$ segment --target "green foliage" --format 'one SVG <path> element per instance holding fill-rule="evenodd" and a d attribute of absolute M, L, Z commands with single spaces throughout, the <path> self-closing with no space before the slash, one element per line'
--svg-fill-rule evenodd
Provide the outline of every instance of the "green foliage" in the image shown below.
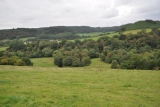
<path fill-rule="evenodd" d="M 160 27 L 160 21 L 154 21 L 150 22 L 152 21 L 146 21 L 148 20 L 144 21 L 140 21 L 136 22 L 133 24 L 132 24 L 126 28 L 127 30 L 140 29 L 147 28 L 156 27 Z M 151 23 L 153 22 L 154 22 L 155 23 Z"/>
<path fill-rule="evenodd" d="M 0 65 L 9 65 L 22 66 L 33 66 L 33 64 L 30 60 L 30 59 L 26 57 L 20 58 L 16 56 L 6 57 L 8 56 L 4 56 L 0 57 Z"/>
<path fill-rule="evenodd" d="M 99 57 L 99 53 L 97 52 L 95 52 L 97 51 L 93 48 L 89 50 L 88 53 L 89 57 L 92 58 L 98 58 Z"/>
<path fill-rule="evenodd" d="M 135 30 L 132 32 L 142 31 L 138 33 L 128 33 L 131 31 L 125 31 L 130 24 L 120 27 L 122 32 L 119 36 L 118 32 L 109 33 L 102 35 L 97 36 L 97 41 L 92 38 L 88 38 L 82 41 L 77 39 L 72 41 L 66 39 L 70 39 L 70 35 L 74 37 L 78 33 L 85 33 L 96 32 L 99 30 L 104 33 L 106 29 L 104 28 L 99 28 L 82 27 L 76 28 L 78 27 L 69 27 L 61 26 L 57 27 L 43 28 L 38 32 L 37 38 L 46 38 L 51 39 L 53 37 L 60 37 L 59 39 L 51 40 L 46 40 L 36 39 L 32 41 L 28 41 L 24 42 L 14 40 L 7 43 L 11 46 L 5 51 L 0 53 L 0 57 L 7 57 L 7 59 L 1 59 L 2 64 L 17 65 L 29 65 L 29 66 L 33 65 L 29 60 L 24 58 L 31 58 L 54 57 L 55 61 L 54 60 L 55 65 L 60 67 L 65 66 L 72 66 L 77 67 L 90 65 L 92 58 L 96 58 L 100 57 L 101 60 L 107 63 L 111 63 L 116 61 L 122 68 L 129 69 L 159 69 L 159 54 L 156 54 L 160 47 L 160 42 L 159 29 L 157 28 L 150 31 L 146 28 Z M 156 24 L 159 23 L 154 21 L 146 20 L 146 23 Z M 12 60 L 15 58 L 9 59 L 13 56 L 16 56 L 20 59 Z M 25 29 L 19 29 L 20 31 L 23 30 L 29 32 Z M 3 42 L 0 46 L 3 45 L 5 44 Z M 103 29 L 103 32 L 101 30 Z"/>
<path fill-rule="evenodd" d="M 121 68 L 128 69 L 146 69 L 146 60 L 140 55 L 135 55 L 131 56 L 129 60 L 124 61 L 121 66 Z"/>
<path fill-rule="evenodd" d="M 89 66 L 91 63 L 90 57 L 89 57 L 87 52 L 89 51 L 87 50 L 82 50 L 82 51 L 78 49 L 74 49 L 70 51 L 68 51 L 61 49 L 63 50 L 55 51 L 53 57 L 54 55 L 54 61 L 55 65 L 60 66 L 58 67 L 67 66 L 79 67 L 84 66 Z"/>
<path fill-rule="evenodd" d="M 58 67 L 62 67 L 63 64 L 62 59 L 63 61 L 62 55 L 55 55 L 54 58 L 54 64 L 58 66 Z"/>
<path fill-rule="evenodd" d="M 83 57 L 81 63 L 82 61 L 82 66 L 89 66 L 91 63 L 91 61 L 89 57 Z"/>
<path fill-rule="evenodd" d="M 9 46 L 8 50 L 15 51 L 15 52 L 19 50 L 24 50 L 26 47 L 22 41 L 18 41 L 16 40 L 12 42 Z"/>
<path fill-rule="evenodd" d="M 14 64 L 14 65 L 19 66 L 24 66 L 25 64 L 25 62 L 20 59 L 16 60 L 16 62 Z"/>
<path fill-rule="evenodd" d="M 122 34 L 119 36 L 119 40 L 125 40 L 126 39 L 126 35 Z"/>
<path fill-rule="evenodd" d="M 117 60 L 113 60 L 111 63 L 111 68 L 114 69 L 118 69 L 119 68 L 119 64 L 118 64 Z"/>
<path fill-rule="evenodd" d="M 28 57 L 24 57 L 23 56 L 22 61 L 24 61 L 26 66 L 33 66 L 33 64 L 29 58 Z"/>
<path fill-rule="evenodd" d="M 64 67 L 65 66 L 72 66 L 72 57 L 71 56 L 68 56 L 64 57 L 62 61 Z"/>
<path fill-rule="evenodd" d="M 73 39 L 82 38 L 79 35 L 80 34 L 90 33 L 92 34 L 96 33 L 97 36 L 97 34 L 96 32 L 101 32 L 99 33 L 98 34 L 100 34 L 104 32 L 115 31 L 116 31 L 120 29 L 120 27 L 101 27 L 95 28 L 97 27 L 81 26 L 56 26 L 54 27 L 37 28 L 36 29 L 22 28 L 12 29 L 4 30 L 0 30 L 0 40 L 7 39 L 16 39 L 30 37 L 36 37 L 36 39 L 60 39 L 64 38 L 69 39 Z M 74 35 L 77 34 L 78 34 L 78 35 Z"/>
<path fill-rule="evenodd" d="M 82 66 L 81 62 L 79 58 L 75 57 L 76 58 L 73 58 L 72 66 L 74 67 L 78 67 Z"/>

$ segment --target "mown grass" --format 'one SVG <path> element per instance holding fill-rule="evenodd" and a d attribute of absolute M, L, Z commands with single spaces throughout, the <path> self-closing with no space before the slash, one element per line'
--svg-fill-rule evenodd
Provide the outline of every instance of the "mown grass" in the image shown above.
<path fill-rule="evenodd" d="M 0 51 L 4 51 L 9 47 L 0 47 Z"/>
<path fill-rule="evenodd" d="M 47 67 L 27 67 L 5 66 L 0 66 L 0 107 L 61 107 L 120 107 L 159 107 L 160 103 L 159 101 L 160 97 L 160 71 L 131 70 L 116 70 L 110 69 L 110 65 L 104 63 L 99 60 L 101 59 L 93 59 L 91 66 L 85 67 L 73 68 L 69 68 Z"/>
<path fill-rule="evenodd" d="M 54 61 L 53 57 L 49 57 L 51 58 L 32 58 L 31 61 L 31 63 L 32 61 L 34 66 L 43 67 L 56 67 L 55 63 L 54 65 Z"/>

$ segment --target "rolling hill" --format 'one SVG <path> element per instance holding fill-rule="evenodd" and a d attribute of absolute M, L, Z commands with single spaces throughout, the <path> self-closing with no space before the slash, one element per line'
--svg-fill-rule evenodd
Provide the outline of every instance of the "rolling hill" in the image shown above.
<path fill-rule="evenodd" d="M 10 29 L 0 30 L 0 40 L 9 39 L 18 39 L 31 37 L 35 37 L 37 39 L 60 39 L 64 38 L 69 39 L 73 39 L 82 38 L 80 35 L 78 38 L 78 34 L 93 33 L 100 32 L 104 33 L 109 32 L 113 32 L 121 30 L 123 28 L 125 28 L 125 30 L 130 30 L 143 29 L 156 27 L 160 27 L 160 21 L 146 20 L 144 21 L 139 21 L 132 24 L 131 23 L 119 26 L 107 27 L 98 27 L 80 26 L 56 26 L 40 28 L 24 28 Z"/>
<path fill-rule="evenodd" d="M 156 27 L 160 27 L 160 21 L 144 20 L 146 21 L 139 21 L 129 25 L 129 26 L 126 27 L 126 30 L 131 30 L 140 29 L 151 28 Z"/>

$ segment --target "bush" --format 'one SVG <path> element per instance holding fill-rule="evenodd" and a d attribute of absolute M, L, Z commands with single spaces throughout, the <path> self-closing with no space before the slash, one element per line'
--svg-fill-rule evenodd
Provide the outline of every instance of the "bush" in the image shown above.
<path fill-rule="evenodd" d="M 118 69 L 119 68 L 119 64 L 118 64 L 117 60 L 113 60 L 111 63 L 111 68 L 114 69 Z"/>
<path fill-rule="evenodd" d="M 62 59 L 63 66 L 72 66 L 72 57 L 70 56 L 68 56 Z"/>
<path fill-rule="evenodd" d="M 80 67 L 81 65 L 80 59 L 78 58 L 73 58 L 72 66 L 75 67 Z"/>
<path fill-rule="evenodd" d="M 19 66 L 25 66 L 25 62 L 20 59 L 18 60 L 14 63 L 14 65 Z"/>
<path fill-rule="evenodd" d="M 29 66 L 33 66 L 33 63 L 31 61 L 28 57 L 23 57 L 22 59 L 25 63 L 25 65 Z"/>
<path fill-rule="evenodd" d="M 83 57 L 81 63 L 82 61 L 82 66 L 89 66 L 91 63 L 91 61 L 89 57 Z"/>
<path fill-rule="evenodd" d="M 58 67 L 62 67 L 62 59 L 63 59 L 61 55 L 55 55 L 54 58 L 54 64 L 58 66 Z"/>

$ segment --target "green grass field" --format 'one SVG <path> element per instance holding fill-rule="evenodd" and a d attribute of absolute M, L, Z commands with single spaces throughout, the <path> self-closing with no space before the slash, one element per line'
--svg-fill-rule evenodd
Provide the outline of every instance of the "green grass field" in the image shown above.
<path fill-rule="evenodd" d="M 107 34 L 108 33 L 97 32 L 93 32 L 95 33 L 86 33 L 82 34 L 82 33 L 77 35 L 82 36 L 82 35 L 85 36 L 90 36 L 87 38 L 83 38 L 78 40 L 83 41 L 89 39 L 95 40 L 95 41 L 99 39 L 101 36 L 98 35 L 103 34 L 103 36 L 114 37 L 112 36 L 119 35 L 119 32 L 111 32 Z M 125 34 L 131 34 L 129 33 L 133 34 L 136 34 L 142 30 L 143 29 L 139 29 L 135 30 L 128 30 L 122 33 Z M 152 29 L 148 28 L 146 29 L 145 29 L 147 33 L 150 32 L 152 31 L 150 30 Z M 73 41 L 75 40 L 70 40 Z"/>
<path fill-rule="evenodd" d="M 0 51 L 4 51 L 9 47 L 0 47 Z"/>
<path fill-rule="evenodd" d="M 131 70 L 116 70 L 110 69 L 110 65 L 104 63 L 99 60 L 101 59 L 93 59 L 91 66 L 86 67 L 72 68 L 59 68 L 54 66 L 52 67 L 39 67 L 44 65 L 37 61 L 41 61 L 44 63 L 50 59 L 43 58 L 41 59 L 31 59 L 35 61 L 35 66 L 31 67 L 4 66 L 0 66 L 0 107 L 159 107 L 160 103 L 160 71 Z"/>
<path fill-rule="evenodd" d="M 130 34 L 128 33 L 135 34 L 136 34 L 142 30 L 143 29 L 139 29 L 135 30 L 128 30 L 123 33 L 126 34 Z M 149 29 L 144 29 L 146 30 L 146 34 L 147 33 L 151 32 L 151 29 L 147 28 Z"/>
<path fill-rule="evenodd" d="M 102 32 L 94 32 L 92 33 L 80 33 L 76 35 L 83 36 L 92 36 L 90 37 L 94 36 L 97 36 L 101 34 L 106 34 Z"/>
<path fill-rule="evenodd" d="M 54 65 L 53 61 L 54 63 L 54 59 L 52 58 L 32 58 L 31 61 L 33 62 L 34 66 L 38 67 L 36 66 L 43 67 L 56 67 L 56 65 Z"/>

